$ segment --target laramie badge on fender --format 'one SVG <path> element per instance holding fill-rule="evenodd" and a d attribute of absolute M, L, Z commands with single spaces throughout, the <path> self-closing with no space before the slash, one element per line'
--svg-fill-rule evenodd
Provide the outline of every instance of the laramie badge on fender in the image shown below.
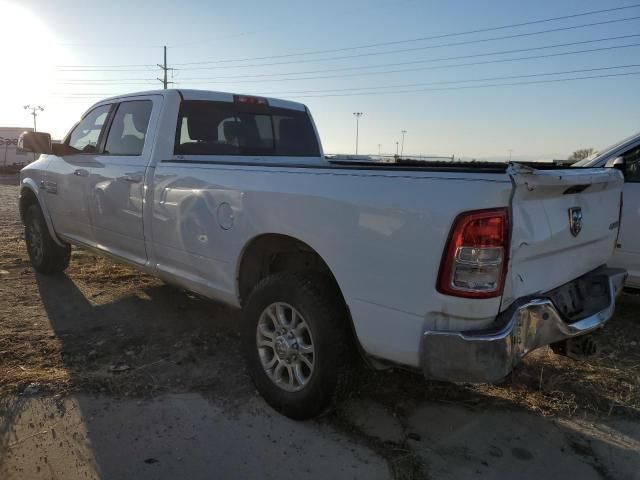
<path fill-rule="evenodd" d="M 570 231 L 573 236 L 577 237 L 580 232 L 582 228 L 582 211 L 581 207 L 570 207 L 569 210 L 569 219 Z"/>

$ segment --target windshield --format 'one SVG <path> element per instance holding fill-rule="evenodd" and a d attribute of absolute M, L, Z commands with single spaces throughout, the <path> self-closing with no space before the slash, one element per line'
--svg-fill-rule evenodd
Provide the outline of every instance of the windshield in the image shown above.
<path fill-rule="evenodd" d="M 573 164 L 572 167 L 588 167 L 596 165 L 599 161 L 599 160 L 612 154 L 617 150 L 622 148 L 626 145 L 634 142 L 640 139 L 640 133 L 630 136 L 619 142 L 606 148 L 606 149 L 601 152 L 592 155 Z"/>

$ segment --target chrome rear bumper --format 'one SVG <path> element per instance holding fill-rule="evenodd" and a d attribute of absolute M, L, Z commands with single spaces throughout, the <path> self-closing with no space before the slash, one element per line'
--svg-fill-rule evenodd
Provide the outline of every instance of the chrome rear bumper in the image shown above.
<path fill-rule="evenodd" d="M 608 276 L 609 302 L 606 308 L 572 323 L 567 323 L 551 300 L 543 296 L 529 300 L 513 311 L 504 325 L 494 330 L 462 332 L 440 331 L 426 331 L 423 336 L 421 350 L 421 363 L 425 378 L 461 382 L 482 383 L 496 381 L 508 375 L 526 354 L 542 346 L 588 333 L 601 327 L 613 316 L 616 297 L 620 292 L 627 274 L 625 270 L 607 268 L 598 273 Z"/>

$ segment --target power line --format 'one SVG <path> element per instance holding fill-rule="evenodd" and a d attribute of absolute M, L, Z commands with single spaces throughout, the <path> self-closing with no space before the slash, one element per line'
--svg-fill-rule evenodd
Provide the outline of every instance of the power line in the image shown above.
<path fill-rule="evenodd" d="M 65 81 L 55 82 L 62 85 L 72 85 L 79 86 L 77 85 L 96 86 L 123 85 L 156 85 L 158 79 L 149 79 L 148 81 L 132 82 L 124 80 L 123 81 L 115 80 L 113 82 L 105 83 L 95 83 L 89 80 Z"/>
<path fill-rule="evenodd" d="M 610 78 L 640 75 L 640 71 L 635 72 L 631 72 L 612 74 L 568 78 L 520 82 L 515 82 L 492 84 L 449 87 L 396 91 L 355 93 L 337 94 L 306 95 L 297 96 L 300 98 L 316 98 L 339 97 L 375 95 L 400 94 L 411 93 L 422 93 L 436 91 L 446 91 L 465 90 L 477 88 L 487 88 L 538 84 L 559 83 L 582 80 Z M 103 98 L 107 95 L 118 95 L 118 93 L 101 95 L 97 94 L 89 96 L 81 96 L 63 95 L 58 97 L 65 99 L 80 99 Z"/>
<path fill-rule="evenodd" d="M 120 44 L 110 43 L 96 43 L 92 44 L 84 42 L 82 43 L 55 43 L 55 45 L 62 46 L 80 47 L 87 48 L 111 48 L 142 49 L 153 49 L 162 48 L 161 44 L 132 45 L 131 43 Z M 248 32 L 243 32 L 236 34 L 213 37 L 209 39 L 191 42 L 175 44 L 169 44 L 173 48 L 181 48 L 201 43 L 205 43 L 212 41 L 250 35 L 270 30 L 283 28 L 282 22 L 273 23 L 273 27 L 263 28 Z M 409 3 L 416 0 L 399 0 L 392 5 L 385 1 L 382 8 L 370 8 L 363 11 L 377 10 L 396 7 L 396 3 Z M 362 7 L 341 12 L 335 12 L 330 15 L 338 14 L 343 15 L 347 15 L 353 13 L 362 14 L 363 10 Z M 148 65 L 152 67 L 156 65 Z"/>
<path fill-rule="evenodd" d="M 71 47 L 94 48 L 116 48 L 139 49 L 156 49 L 161 47 L 161 44 L 154 44 L 156 45 L 148 44 L 144 45 L 138 44 L 134 44 L 131 42 L 121 44 L 109 43 L 111 44 L 101 43 L 90 43 L 84 42 L 80 43 L 66 42 L 56 42 L 52 44 L 54 45 L 64 47 Z"/>
<path fill-rule="evenodd" d="M 274 74 L 251 75 L 252 78 L 274 77 L 288 75 L 307 75 L 311 73 L 363 70 L 462 59 L 530 51 L 635 37 L 640 35 L 626 35 L 614 37 L 523 49 L 508 50 L 471 55 L 456 56 L 388 64 L 317 70 L 306 72 L 297 72 Z M 294 62 L 278 62 L 270 64 L 246 65 L 240 67 L 268 66 L 291 63 L 302 63 L 340 59 L 362 56 L 380 55 L 410 51 L 476 43 L 528 36 L 605 24 L 635 20 L 640 18 L 640 16 L 627 18 L 559 28 L 534 32 L 445 44 L 435 45 L 383 52 L 373 52 L 350 56 L 310 60 L 301 60 Z M 388 71 L 378 71 L 361 73 L 314 77 L 284 78 L 271 81 L 291 81 L 381 74 L 455 67 L 483 64 L 507 62 L 567 55 L 639 46 L 640 43 L 592 49 L 510 59 L 504 59 L 453 65 L 447 65 Z M 587 12 L 566 16 L 498 27 L 471 31 L 446 34 L 430 37 L 392 42 L 385 42 L 384 44 L 392 44 L 405 43 L 433 38 L 439 38 L 520 26 L 549 21 L 617 10 L 640 7 L 640 4 L 630 6 Z M 111 71 L 115 72 L 136 71 L 151 71 L 147 68 L 140 70 L 126 70 L 122 69 L 130 66 L 143 67 L 154 67 L 149 64 L 134 64 L 130 65 L 109 65 L 115 70 L 101 70 L 93 69 L 101 66 L 85 66 L 76 70 L 61 70 L 65 71 L 85 71 L 92 72 Z M 124 79 L 95 79 L 83 83 L 128 85 L 147 85 L 154 79 L 131 79 L 139 83 L 125 83 Z M 174 83 L 167 80 L 167 70 L 174 70 L 167 67 L 165 46 L 165 61 L 163 65 L 157 65 L 163 69 L 164 77 L 162 81 L 166 89 L 168 83 Z M 404 85 L 366 88 L 366 90 L 390 88 L 404 88 L 410 86 L 417 86 L 422 84 Z M 303 53 L 270 57 L 255 57 L 255 59 L 268 58 L 278 58 L 303 55 Z M 234 68 L 238 66 L 227 66 L 225 67 L 191 68 L 185 70 L 192 70 L 220 68 Z M 223 79 L 237 78 L 239 77 L 217 77 L 218 81 L 212 81 L 208 83 L 224 83 Z M 514 76 L 510 77 L 497 77 L 483 81 L 511 78 L 523 78 L 527 76 Z M 353 50 L 366 47 L 360 46 L 332 50 L 337 51 Z M 65 84 L 74 85 L 84 81 L 80 80 L 72 80 Z M 329 91 L 356 91 L 359 89 L 326 90 Z M 195 78 L 185 80 L 207 81 L 205 78 Z M 186 65 L 218 62 L 193 62 Z M 237 83 L 248 83 L 252 80 L 241 80 Z M 312 93 L 321 93 L 327 91 L 305 91 Z M 265 82 L 270 80 L 253 80 Z M 104 94 L 87 94 L 96 96 Z M 375 44 L 367 47 L 376 46 L 380 44 Z M 609 67 L 613 68 L 625 68 L 623 67 Z M 245 79 L 246 75 L 239 78 Z"/>
<path fill-rule="evenodd" d="M 266 92 L 261 92 L 262 95 L 285 95 L 315 93 L 341 92 L 388 89 L 424 86 L 453 84 L 479 82 L 538 77 L 545 76 L 562 75 L 619 69 L 640 67 L 640 64 L 629 64 L 625 65 L 602 67 L 598 67 L 551 72 L 516 75 L 489 77 L 448 81 L 422 82 L 418 83 L 365 87 L 359 87 L 340 89 L 306 90 L 302 91 L 288 91 Z"/>
<path fill-rule="evenodd" d="M 140 67 L 145 67 L 154 68 L 158 64 L 116 64 L 114 65 L 55 65 L 54 68 L 88 68 L 86 69 L 95 68 L 117 68 Z"/>
<path fill-rule="evenodd" d="M 75 78 L 57 78 L 58 83 L 62 82 L 63 83 L 73 84 L 77 83 L 84 84 L 86 83 L 99 85 L 104 84 L 114 83 L 129 82 L 151 82 L 155 84 L 158 80 L 155 78 L 136 78 L 113 78 L 99 79 L 93 78 L 89 79 Z"/>
<path fill-rule="evenodd" d="M 223 84 L 232 81 L 236 83 L 255 83 L 300 81 L 335 78 L 346 78 L 369 75 L 380 75 L 430 70 L 438 70 L 492 64 L 506 63 L 557 57 L 588 53 L 608 51 L 625 48 L 631 48 L 640 46 L 640 42 L 621 45 L 563 52 L 534 55 L 512 58 L 479 61 L 444 65 L 437 65 L 412 68 L 355 73 L 346 73 L 335 75 L 312 76 L 308 77 L 267 79 L 261 77 L 267 77 L 315 73 L 317 71 L 305 72 L 291 72 L 279 74 L 266 74 L 237 77 L 217 77 L 213 79 L 206 77 L 183 78 L 183 81 L 196 82 L 206 84 Z M 324 70 L 318 72 L 327 72 L 349 70 L 359 70 L 373 68 L 381 68 L 387 66 L 396 66 L 419 63 L 431 62 L 438 59 L 425 60 L 427 61 L 409 62 L 402 62 L 398 64 L 377 65 L 361 67 L 351 67 L 342 69 Z M 83 84 L 84 80 L 74 80 L 59 83 L 73 85 Z M 109 84 L 128 84 L 124 81 L 114 80 L 109 80 Z M 547 46 L 542 48 L 554 48 L 565 44 Z M 131 85 L 147 85 L 152 83 L 131 83 Z M 155 83 L 156 79 L 132 79 L 136 80 L 146 80 Z M 260 79 L 246 80 L 247 77 L 255 78 L 260 77 Z M 608 39 L 598 39 L 590 42 L 603 41 Z M 96 86 L 104 85 L 99 82 Z"/>
<path fill-rule="evenodd" d="M 181 68 L 184 70 L 201 70 L 218 69 L 241 68 L 250 68 L 268 66 L 286 65 L 304 63 L 312 63 L 375 56 L 385 55 L 438 48 L 467 45 L 495 41 L 511 39 L 577 29 L 636 20 L 640 19 L 640 15 L 639 16 L 610 20 L 557 28 L 524 33 L 501 36 L 482 39 L 478 39 L 449 43 L 408 48 L 391 50 L 379 52 L 370 52 L 334 57 L 294 60 L 279 62 L 264 63 L 240 65 L 224 65 L 205 67 L 197 67 Z M 188 63 L 176 63 L 175 66 L 182 66 L 206 64 L 220 62 L 192 62 Z"/>
<path fill-rule="evenodd" d="M 457 46 L 531 36 L 616 23 L 631 21 L 640 19 L 640 16 L 616 19 L 531 32 L 442 44 L 392 50 L 380 52 L 370 52 L 353 55 L 313 59 L 243 65 L 223 65 L 219 66 L 183 68 L 183 70 L 204 70 L 226 68 L 247 68 L 317 62 L 338 60 L 370 56 L 374 56 L 445 47 Z M 535 21 L 463 32 L 391 42 L 386 42 L 361 46 L 281 55 L 229 60 L 207 61 L 176 63 L 177 66 L 201 65 L 256 60 L 284 58 L 296 56 L 345 51 L 421 41 L 503 29 L 546 22 L 550 21 L 618 10 L 640 7 L 640 3 L 630 6 L 613 8 Z M 144 71 L 156 66 L 152 64 L 117 64 L 115 65 L 57 65 L 56 69 L 60 71 L 93 71 L 97 72 Z"/>
<path fill-rule="evenodd" d="M 271 26 L 247 32 L 242 32 L 235 34 L 218 36 L 207 39 L 170 45 L 174 48 L 183 48 L 189 46 L 230 38 L 235 38 L 254 34 L 276 29 L 282 30 L 284 25 L 282 21 L 279 21 Z M 352 14 L 356 14 L 361 17 L 364 12 L 392 8 L 396 8 L 398 4 L 414 2 L 416 0 L 397 0 L 394 2 L 382 2 L 381 8 L 377 6 L 373 8 L 364 8 L 360 7 L 344 11 L 332 11 L 327 17 L 332 19 L 337 15 L 344 16 Z"/>
<path fill-rule="evenodd" d="M 51 94 L 52 97 L 71 98 L 107 98 L 112 96 L 116 96 L 121 94 L 125 92 L 112 92 L 106 93 L 55 93 Z"/>
<path fill-rule="evenodd" d="M 149 65 L 148 68 L 124 68 L 129 66 L 128 65 L 124 65 L 112 67 L 99 68 L 94 68 L 94 66 L 84 67 L 80 65 L 76 66 L 62 67 L 56 67 L 56 71 L 63 72 L 94 72 L 98 73 L 107 72 L 153 72 L 156 67 L 157 69 L 157 64 Z M 117 68 L 122 66 L 123 68 Z"/>
<path fill-rule="evenodd" d="M 389 50 L 382 52 L 375 52 L 359 53 L 351 55 L 345 55 L 338 57 L 332 57 L 308 59 L 296 60 L 289 60 L 282 62 L 260 63 L 253 63 L 245 65 L 222 65 L 206 67 L 195 67 L 181 68 L 181 70 L 214 70 L 234 68 L 246 68 L 271 67 L 281 65 L 290 65 L 304 63 L 311 63 L 326 62 L 338 60 L 345 60 L 355 58 L 359 58 L 410 52 L 438 48 L 499 40 L 503 40 L 530 35 L 540 35 L 546 33 L 555 32 L 615 23 L 626 22 L 640 19 L 640 16 L 579 25 L 535 32 L 529 34 L 525 33 L 521 34 L 478 40 L 472 40 L 450 44 L 430 45 L 419 47 L 408 48 L 397 50 Z"/>
<path fill-rule="evenodd" d="M 220 63 L 285 58 L 297 56 L 339 52 L 393 45 L 446 38 L 471 34 L 482 33 L 543 23 L 605 13 L 630 9 L 640 7 L 640 3 L 631 5 L 590 11 L 573 14 L 518 23 L 465 31 L 401 40 L 393 41 L 330 49 L 316 50 L 301 52 L 269 56 L 221 60 L 208 62 L 196 62 L 177 64 L 180 65 L 186 65 L 198 63 Z"/>
<path fill-rule="evenodd" d="M 480 88 L 500 87 L 505 86 L 528 85 L 534 84 L 557 83 L 572 81 L 592 79 L 620 77 L 627 76 L 640 75 L 640 71 L 635 72 L 629 72 L 612 74 L 556 79 L 519 82 L 500 83 L 496 84 L 477 85 L 450 87 L 443 87 L 435 88 L 397 91 L 357 93 L 333 94 L 311 95 L 302 95 L 298 97 L 311 98 L 342 97 L 353 96 L 391 94 L 418 93 L 434 91 L 457 90 Z"/>
<path fill-rule="evenodd" d="M 429 63 L 440 61 L 456 59 L 472 58 L 509 53 L 513 53 L 551 48 L 555 48 L 579 44 L 591 43 L 616 39 L 640 36 L 636 34 L 631 36 L 615 37 L 579 42 L 575 42 L 522 49 L 476 54 L 458 57 L 453 57 L 430 59 L 415 61 L 399 62 L 391 64 L 386 64 L 319 70 L 303 72 L 291 72 L 279 74 L 268 74 L 237 76 L 218 77 L 214 80 L 206 77 L 199 77 L 183 78 L 182 81 L 200 81 L 204 83 L 226 83 L 231 80 L 237 83 L 273 82 L 307 80 L 352 77 L 356 76 L 411 72 L 416 71 L 441 69 L 518 61 L 562 56 L 603 51 L 640 46 L 640 43 L 627 44 L 572 51 L 503 59 L 499 59 L 446 65 L 427 66 L 407 69 L 398 69 L 379 71 L 332 75 L 314 76 L 291 78 L 280 78 L 269 80 L 263 77 L 269 77 L 291 75 L 300 75 L 324 72 L 339 72 L 357 70 L 366 70 L 370 69 Z M 261 78 L 254 80 L 246 80 L 246 78 Z"/>
<path fill-rule="evenodd" d="M 424 86 L 441 85 L 453 85 L 463 83 L 486 82 L 502 80 L 508 80 L 528 78 L 533 78 L 546 76 L 563 75 L 628 68 L 633 68 L 640 67 L 640 64 L 629 64 L 627 65 L 622 65 L 602 67 L 595 67 L 584 69 L 578 69 L 550 72 L 540 72 L 529 74 L 502 76 L 455 80 L 416 83 L 366 87 L 358 87 L 342 89 L 309 90 L 297 91 L 259 92 L 263 95 L 291 95 L 312 93 L 349 92 L 369 91 L 366 93 L 388 93 L 386 92 L 377 92 L 369 90 L 393 89 Z M 85 93 L 79 92 L 70 95 L 81 97 L 87 97 L 117 95 L 117 92 L 102 93 L 88 92 Z M 354 113 L 356 116 L 359 112 Z"/>
<path fill-rule="evenodd" d="M 66 42 L 54 43 L 54 45 L 66 47 L 99 48 L 115 48 L 138 49 L 154 49 L 161 48 L 162 44 L 148 44 L 144 45 L 127 43 L 120 44 L 112 43 L 88 43 L 84 42 L 80 43 Z M 201 43 L 206 43 L 212 41 L 249 35 L 275 29 L 283 29 L 283 22 L 273 23 L 273 27 L 263 28 L 248 32 L 243 32 L 236 34 L 219 36 L 204 40 L 175 44 L 169 44 L 173 48 L 181 48 Z M 379 8 L 370 8 L 365 10 L 376 10 L 396 7 L 396 3 L 410 3 L 416 0 L 399 0 L 392 5 L 387 2 L 381 2 L 387 4 Z M 361 15 L 363 11 L 362 7 L 341 12 L 336 14 L 346 15 L 353 13 Z M 336 13 L 331 13 L 332 17 Z M 152 67 L 156 65 L 147 65 Z M 633 8 L 631 7 L 623 7 L 626 8 Z"/>

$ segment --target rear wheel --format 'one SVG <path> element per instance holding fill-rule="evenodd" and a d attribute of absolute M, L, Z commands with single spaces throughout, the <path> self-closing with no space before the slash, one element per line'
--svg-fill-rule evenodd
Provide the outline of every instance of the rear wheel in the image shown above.
<path fill-rule="evenodd" d="M 60 246 L 54 241 L 50 234 L 43 215 L 38 205 L 33 204 L 26 209 L 25 216 L 25 240 L 28 253 L 31 263 L 35 270 L 41 273 L 48 274 L 63 271 L 68 266 L 70 259 L 70 245 Z"/>
<path fill-rule="evenodd" d="M 346 310 L 341 299 L 331 282 L 323 276 L 315 273 L 279 273 L 268 277 L 259 283 L 249 298 L 245 310 L 245 350 L 249 371 L 259 392 L 272 407 L 281 413 L 295 419 L 307 419 L 322 413 L 329 405 L 349 366 L 348 356 L 350 339 L 346 321 Z"/>

